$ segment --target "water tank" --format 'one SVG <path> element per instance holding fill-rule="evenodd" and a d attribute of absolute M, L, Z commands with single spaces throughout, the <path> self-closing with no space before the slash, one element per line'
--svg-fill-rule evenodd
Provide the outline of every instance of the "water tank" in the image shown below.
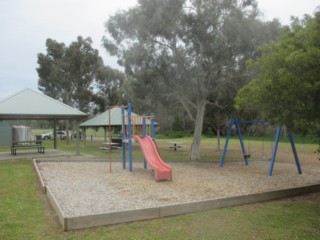
<path fill-rule="evenodd" d="M 13 126 L 12 129 L 12 141 L 30 141 L 32 140 L 31 129 L 32 128 L 25 126 L 21 125 L 19 126 Z"/>

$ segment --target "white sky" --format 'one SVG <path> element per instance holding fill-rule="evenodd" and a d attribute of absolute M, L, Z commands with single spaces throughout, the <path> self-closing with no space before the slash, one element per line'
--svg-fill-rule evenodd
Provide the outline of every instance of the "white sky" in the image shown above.
<path fill-rule="evenodd" d="M 111 59 L 101 45 L 101 40 L 105 32 L 104 24 L 107 20 L 109 16 L 114 14 L 117 10 L 125 10 L 135 5 L 138 0 L 27 0 L 0 0 L 0 45 L 1 49 L 0 60 L 0 99 L 28 87 L 37 91 L 37 86 L 38 76 L 36 70 L 38 66 L 37 61 L 37 53 L 46 53 L 45 42 L 47 38 L 51 38 L 59 42 L 64 42 L 67 46 L 80 35 L 85 38 L 90 36 L 93 41 L 93 47 L 99 50 L 100 54 L 104 59 L 104 64 L 116 68 L 116 59 Z M 282 24 L 290 24 L 290 16 L 302 17 L 305 14 L 312 14 L 316 7 L 320 5 L 320 0 L 257 0 L 259 4 L 259 8 L 264 12 L 264 20 L 270 20 L 274 18 L 278 18 Z"/>

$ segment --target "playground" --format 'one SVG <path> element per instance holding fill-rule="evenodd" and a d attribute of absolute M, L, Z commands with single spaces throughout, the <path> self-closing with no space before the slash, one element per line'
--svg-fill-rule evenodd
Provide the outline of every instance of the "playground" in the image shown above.
<path fill-rule="evenodd" d="M 277 162 L 272 178 L 266 173 L 270 162 L 263 160 L 251 161 L 248 166 L 241 161 L 227 162 L 222 169 L 217 162 L 168 162 L 174 171 L 173 181 L 156 182 L 151 169 L 144 169 L 142 161 L 134 161 L 132 173 L 122 167 L 121 161 L 112 162 L 112 172 L 110 172 L 108 161 L 71 159 L 67 160 L 57 160 L 37 160 L 34 165 L 38 170 L 44 191 L 50 195 L 49 200 L 55 199 L 53 205 L 64 229 L 67 230 L 156 218 L 224 207 L 264 201 L 294 196 L 310 192 L 319 191 L 320 177 L 320 168 L 313 165 L 304 165 L 302 174 L 298 174 L 295 163 Z"/>
<path fill-rule="evenodd" d="M 256 158 L 254 151 L 250 152 L 246 151 L 238 120 L 234 119 L 230 121 L 228 133 L 220 162 L 191 162 L 183 161 L 177 162 L 163 161 L 154 137 L 154 115 L 140 117 L 131 115 L 131 105 L 129 105 L 127 117 L 125 113 L 125 108 L 121 106 L 122 118 L 122 136 L 121 160 L 113 161 L 111 129 L 109 125 L 109 148 L 108 159 L 99 160 L 61 159 L 50 160 L 46 159 L 34 160 L 34 165 L 43 190 L 56 212 L 60 222 L 64 230 L 69 230 L 143 220 L 170 216 L 225 207 L 234 206 L 295 196 L 320 190 L 320 169 L 310 165 L 304 166 L 302 170 L 292 134 L 289 133 L 291 150 L 284 155 L 292 154 L 293 161 L 289 162 L 285 161 L 276 162 L 276 158 L 280 135 L 280 128 L 277 129 L 275 142 L 268 157 Z M 237 155 L 242 156 L 243 160 L 225 161 L 233 125 L 236 125 L 236 130 L 240 141 Z M 133 161 L 133 150 L 139 148 L 133 146 L 134 141 L 138 145 L 143 156 L 139 161 Z M 254 161 L 249 161 L 251 155 L 255 157 Z M 234 151 L 231 145 L 229 155 Z M 109 110 L 109 120 L 112 114 Z"/>
<path fill-rule="evenodd" d="M 39 180 L 41 188 L 55 212 L 63 230 L 71 230 L 158 218 L 214 209 L 272 200 L 320 191 L 320 172 L 318 159 L 310 153 L 305 157 L 302 144 L 296 149 L 291 133 L 289 133 L 290 143 L 285 150 L 277 151 L 281 129 L 277 130 L 275 145 L 272 140 L 267 144 L 255 142 L 248 146 L 240 134 L 240 127 L 236 126 L 239 139 L 227 136 L 223 152 L 215 149 L 213 139 L 203 141 L 201 158 L 206 161 L 191 162 L 187 160 L 191 142 L 183 139 L 158 141 L 155 135 L 155 118 L 154 114 L 140 116 L 130 115 L 130 105 L 126 107 L 121 106 L 121 124 L 121 147 L 112 150 L 113 143 L 111 124 L 112 114 L 109 110 L 108 123 L 104 127 L 108 125 L 108 138 L 100 139 L 97 146 L 88 141 L 83 147 L 92 145 L 91 153 L 100 153 L 101 158 L 93 157 L 86 155 L 59 155 L 58 151 L 46 151 L 46 155 L 40 157 L 29 152 L 19 154 L 20 159 L 33 159 L 33 165 Z M 238 125 L 237 121 L 231 120 L 228 132 L 234 131 L 233 125 Z M 172 142 L 181 144 L 179 149 L 172 150 Z M 11 155 L 8 153 L 3 155 L 5 159 Z M 77 150 L 81 145 L 77 140 Z M 101 151 L 101 143 L 106 147 Z M 47 150 L 50 143 L 45 142 Z M 301 166 L 298 156 L 303 160 Z M 270 146 L 268 151 L 266 145 Z"/>
<path fill-rule="evenodd" d="M 39 179 L 34 173 L 30 159 L 40 157 L 36 152 L 16 155 L 23 160 L 0 161 L 0 167 L 3 193 L 5 198 L 15 202 L 16 207 L 12 209 L 12 204 L 0 201 L 1 209 L 8 218 L 0 228 L 3 235 L 10 239 L 28 238 L 41 239 L 98 239 L 107 237 L 111 239 L 212 239 L 213 234 L 219 238 L 237 239 L 257 236 L 261 239 L 292 239 L 297 236 L 313 238 L 319 235 L 319 192 L 300 196 L 287 198 L 277 201 L 271 201 L 200 212 L 172 217 L 117 225 L 64 232 L 60 222 L 48 199 L 38 186 Z M 284 179 L 299 179 L 299 185 L 307 184 L 304 180 L 314 178 L 314 184 L 319 184 L 319 173 L 315 173 L 319 166 L 319 160 L 313 151 L 318 146 L 297 138 L 297 148 L 304 174 L 298 174 L 294 161 L 289 143 L 281 142 L 279 148 L 274 169 L 273 176 L 268 176 L 269 161 L 261 159 L 262 149 L 262 142 L 257 140 L 250 140 L 250 156 L 249 165 L 244 164 L 240 146 L 238 139 L 230 139 L 224 168 L 220 168 L 219 161 L 222 151 L 216 151 L 216 139 L 203 137 L 202 142 L 202 162 L 197 163 L 186 161 L 192 138 L 186 138 L 174 139 L 181 142 L 186 146 L 176 151 L 172 151 L 168 143 L 173 139 L 163 138 L 156 139 L 157 145 L 162 158 L 173 167 L 173 181 L 156 182 L 150 168 L 144 170 L 141 152 L 137 144 L 133 144 L 133 172 L 122 170 L 121 161 L 121 148 L 112 152 L 113 161 L 112 165 L 113 175 L 110 174 L 108 154 L 104 151 L 97 151 L 102 139 L 88 142 L 86 147 L 82 148 L 82 156 L 75 156 L 72 148 L 61 143 L 59 147 L 65 151 L 53 154 L 50 150 L 46 151 L 46 155 L 41 157 L 51 161 L 53 165 L 45 167 L 44 171 L 60 171 L 59 178 L 66 179 L 78 189 L 71 189 L 68 184 L 59 179 L 51 179 L 65 186 L 64 194 L 70 196 L 56 200 L 62 205 L 68 205 L 76 197 L 80 198 L 73 210 L 82 208 L 82 202 L 88 206 L 90 201 L 95 204 L 92 196 L 88 196 L 83 191 L 88 181 L 84 178 L 89 175 L 94 186 L 96 200 L 106 204 L 102 198 L 108 201 L 107 195 L 100 194 L 108 187 L 107 178 L 124 179 L 123 184 L 119 183 L 122 187 L 126 187 L 140 193 L 146 191 L 155 191 L 159 188 L 170 186 L 180 179 L 178 168 L 174 165 L 189 167 L 189 172 L 184 170 L 182 175 L 186 181 L 194 181 L 195 185 L 191 188 L 198 196 L 208 193 L 200 190 L 199 186 L 206 186 L 210 184 L 215 187 L 220 186 L 220 194 L 234 188 L 232 186 L 236 182 L 232 180 L 243 174 L 244 184 L 240 187 L 247 188 L 260 185 L 275 184 L 290 187 L 290 182 L 280 182 Z M 95 173 L 93 168 L 86 168 L 87 164 L 101 161 L 102 165 Z M 59 161 L 66 162 L 76 168 L 66 173 Z M 3 152 L 5 159 L 13 158 L 10 153 Z M 281 167 L 284 162 L 292 167 L 286 169 Z M 226 173 L 229 177 L 224 178 L 220 175 Z M 255 167 L 259 162 L 264 163 L 259 167 Z M 271 149 L 270 142 L 264 142 Z M 204 172 L 208 175 L 199 178 Z M 44 205 L 49 207 L 43 211 Z M 195 205 L 200 206 L 203 201 Z M 15 231 L 16 226 L 20 231 Z M 54 144 L 47 141 L 46 144 Z M 191 180 L 193 173 L 195 178 Z M 53 147 L 46 145 L 49 149 Z M 183 199 L 184 202 L 190 199 Z M 216 175 L 216 180 L 212 179 Z"/>

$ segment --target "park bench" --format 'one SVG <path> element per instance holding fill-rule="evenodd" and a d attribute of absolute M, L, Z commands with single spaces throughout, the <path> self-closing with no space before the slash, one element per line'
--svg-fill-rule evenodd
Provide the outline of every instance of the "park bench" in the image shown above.
<path fill-rule="evenodd" d="M 18 148 L 19 149 L 37 149 L 38 153 L 40 153 L 44 154 L 45 152 L 45 146 L 42 145 L 42 141 L 36 140 L 34 141 L 16 141 L 12 142 L 11 149 L 11 154 L 16 156 Z"/>

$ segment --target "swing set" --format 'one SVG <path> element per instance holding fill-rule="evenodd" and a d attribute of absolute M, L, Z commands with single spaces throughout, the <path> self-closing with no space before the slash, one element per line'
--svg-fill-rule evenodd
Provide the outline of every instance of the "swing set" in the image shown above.
<path fill-rule="evenodd" d="M 250 153 L 246 152 L 245 146 L 241 132 L 240 124 L 263 124 L 267 123 L 266 121 L 262 120 L 254 120 L 240 121 L 236 118 L 232 118 L 229 123 L 228 128 L 227 136 L 222 156 L 220 162 L 220 167 L 223 167 L 227 151 L 230 138 L 234 127 L 236 128 L 236 130 L 240 143 L 245 165 L 249 165 L 248 160 L 250 157 Z M 270 159 L 270 164 L 268 172 L 268 176 L 272 176 L 274 165 L 276 158 L 277 150 L 282 128 L 282 126 L 278 126 L 277 129 L 274 141 L 271 160 Z M 291 131 L 288 131 L 288 134 L 292 150 L 297 168 L 299 174 L 302 174 L 302 171 L 299 159 L 297 153 L 294 141 L 293 135 Z"/>

